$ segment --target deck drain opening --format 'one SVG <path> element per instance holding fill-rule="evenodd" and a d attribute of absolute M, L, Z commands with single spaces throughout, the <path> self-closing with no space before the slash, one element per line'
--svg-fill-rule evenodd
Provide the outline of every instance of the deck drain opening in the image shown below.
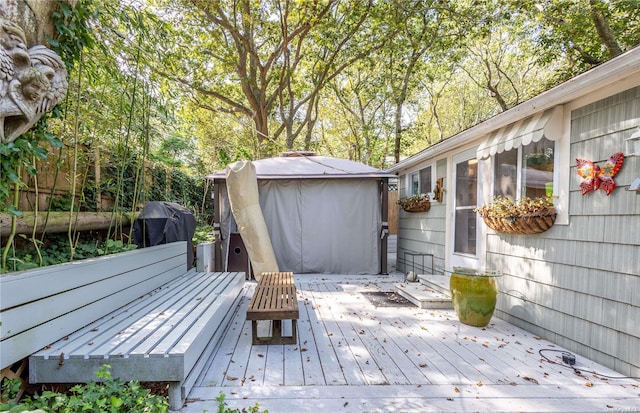
<path fill-rule="evenodd" d="M 372 292 L 361 292 L 362 295 L 370 301 L 373 306 L 377 307 L 417 307 L 417 306 L 402 296 L 392 291 L 376 291 Z"/>

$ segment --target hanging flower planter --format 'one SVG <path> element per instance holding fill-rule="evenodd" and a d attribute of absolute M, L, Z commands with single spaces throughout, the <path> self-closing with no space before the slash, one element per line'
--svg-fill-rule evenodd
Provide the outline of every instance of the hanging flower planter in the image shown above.
<path fill-rule="evenodd" d="M 401 199 L 397 202 L 402 208 L 405 212 L 425 212 L 429 211 L 430 207 L 430 200 L 428 194 L 418 194 L 407 198 Z"/>
<path fill-rule="evenodd" d="M 544 232 L 551 228 L 555 221 L 557 215 L 554 208 L 552 197 L 547 197 L 531 199 L 527 197 L 514 202 L 505 197 L 495 197 L 493 203 L 475 209 L 483 219 L 486 225 L 497 232 L 512 234 L 535 234 Z"/>

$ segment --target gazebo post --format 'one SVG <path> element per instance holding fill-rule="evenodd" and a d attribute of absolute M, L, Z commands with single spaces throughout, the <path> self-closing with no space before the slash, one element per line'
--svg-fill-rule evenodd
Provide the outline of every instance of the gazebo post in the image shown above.
<path fill-rule="evenodd" d="M 382 216 L 381 237 L 381 246 L 380 250 L 381 255 L 380 260 L 381 263 L 380 274 L 388 274 L 387 262 L 388 240 L 389 229 L 388 220 L 388 178 L 381 178 L 381 212 Z"/>
<path fill-rule="evenodd" d="M 213 212 L 214 242 L 214 271 L 218 272 L 223 271 L 222 248 L 222 237 L 220 215 L 220 181 L 214 178 L 213 193 Z"/>

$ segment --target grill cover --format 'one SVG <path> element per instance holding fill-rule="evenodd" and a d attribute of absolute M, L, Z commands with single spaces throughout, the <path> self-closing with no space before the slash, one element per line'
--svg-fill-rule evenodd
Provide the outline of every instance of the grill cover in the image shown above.
<path fill-rule="evenodd" d="M 169 243 L 177 241 L 188 241 L 187 252 L 187 268 L 189 269 L 193 266 L 194 258 L 194 254 L 192 240 L 195 232 L 196 224 L 195 218 L 190 210 L 178 204 L 164 201 L 154 201 L 146 204 L 139 216 L 134 222 L 133 233 L 133 242 L 140 248 Z"/>

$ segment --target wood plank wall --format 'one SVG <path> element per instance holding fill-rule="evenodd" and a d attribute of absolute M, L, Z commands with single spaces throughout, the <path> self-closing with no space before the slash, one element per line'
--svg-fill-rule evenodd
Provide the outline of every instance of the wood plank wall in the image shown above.
<path fill-rule="evenodd" d="M 521 236 L 498 234 L 489 234 L 487 238 L 487 262 L 490 267 L 503 269 L 509 274 L 502 278 L 498 314 L 502 318 L 626 375 L 640 377 L 640 330 L 637 323 L 640 318 L 640 196 L 625 189 L 640 172 L 640 157 L 626 157 L 623 168 L 615 178 L 617 188 L 608 196 L 601 190 L 582 195 L 579 186 L 580 180 L 576 172 L 575 159 L 580 157 L 601 163 L 615 152 L 625 150 L 625 138 L 631 135 L 640 122 L 640 86 L 575 110 L 571 113 L 571 165 L 561 165 L 570 169 L 569 225 L 556 225 L 547 232 L 534 236 Z"/>
<path fill-rule="evenodd" d="M 399 209 L 398 226 L 397 267 L 400 272 L 407 272 L 413 270 L 411 260 L 407 258 L 409 265 L 404 261 L 404 251 L 434 254 L 434 272 L 441 275 L 444 270 L 446 250 L 445 246 L 446 234 L 446 192 L 442 203 L 432 200 L 430 211 L 423 213 L 409 213 Z M 441 159 L 436 162 L 435 172 L 437 178 L 444 178 L 444 187 L 447 191 L 447 159 Z M 406 183 L 406 175 L 402 175 L 398 181 L 399 197 L 406 197 L 407 192 Z M 431 271 L 430 259 L 425 259 L 425 268 L 421 268 L 422 260 L 418 259 L 420 266 L 414 270 L 422 275 Z"/>

